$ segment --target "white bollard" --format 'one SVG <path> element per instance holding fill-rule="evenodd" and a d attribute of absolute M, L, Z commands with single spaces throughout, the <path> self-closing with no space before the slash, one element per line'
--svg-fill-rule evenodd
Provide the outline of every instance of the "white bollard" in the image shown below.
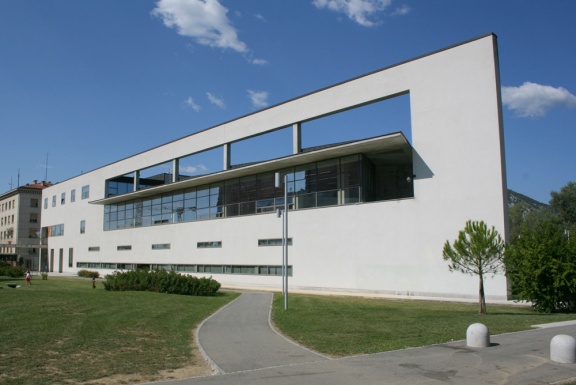
<path fill-rule="evenodd" d="M 474 323 L 468 327 L 466 335 L 467 342 L 467 346 L 472 347 L 490 347 L 490 337 L 488 328 L 484 325 L 480 323 Z"/>
<path fill-rule="evenodd" d="M 555 362 L 562 363 L 576 363 L 576 340 L 574 337 L 567 335 L 557 335 L 552 338 L 550 345 L 550 359 Z"/>

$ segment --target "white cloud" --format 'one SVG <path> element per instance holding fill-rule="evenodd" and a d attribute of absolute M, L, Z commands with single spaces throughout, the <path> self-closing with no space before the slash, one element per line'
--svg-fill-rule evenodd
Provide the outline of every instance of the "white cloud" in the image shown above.
<path fill-rule="evenodd" d="M 197 43 L 208 46 L 229 49 L 243 53 L 247 51 L 247 45 L 238 39 L 237 32 L 230 21 L 227 16 L 228 9 L 222 6 L 218 0 L 160 0 L 156 3 L 156 7 L 152 10 L 151 14 L 161 19 L 166 27 L 175 29 L 179 35 L 190 37 L 195 39 Z"/>
<path fill-rule="evenodd" d="M 196 103 L 195 102 L 191 96 L 189 96 L 184 102 L 185 105 L 190 108 L 197 112 L 201 111 L 201 107 Z"/>
<path fill-rule="evenodd" d="M 379 24 L 368 19 L 376 13 L 384 10 L 391 5 L 392 0 L 313 0 L 312 2 L 318 9 L 326 8 L 333 11 L 343 13 L 347 15 L 352 20 L 363 26 L 369 27 Z"/>
<path fill-rule="evenodd" d="M 209 92 L 206 93 L 206 94 L 210 102 L 218 107 L 222 109 L 225 109 L 225 105 L 224 101 L 222 97 L 218 97 L 214 95 Z"/>
<path fill-rule="evenodd" d="M 410 7 L 406 5 L 402 5 L 402 6 L 396 8 L 392 13 L 392 15 L 397 16 L 395 15 L 402 16 L 408 14 L 411 10 L 411 8 Z"/>
<path fill-rule="evenodd" d="M 253 107 L 258 108 L 262 108 L 268 106 L 268 102 L 267 100 L 269 95 L 268 92 L 264 91 L 258 91 L 248 90 L 248 95 L 251 100 Z"/>
<path fill-rule="evenodd" d="M 269 63 L 267 60 L 263 59 L 252 59 L 249 61 L 253 64 L 260 65 L 265 65 Z"/>
<path fill-rule="evenodd" d="M 208 171 L 208 169 L 205 165 L 201 164 L 196 165 L 182 166 L 179 169 L 179 173 L 182 174 L 189 174 L 187 175 Z"/>
<path fill-rule="evenodd" d="M 557 107 L 561 107 L 576 108 L 576 96 L 570 93 L 569 91 L 562 87 L 555 88 L 551 86 L 537 84 L 537 83 L 526 82 L 519 87 L 502 87 L 502 102 L 508 109 L 513 110 L 519 117 L 539 117 L 543 116 L 551 109 Z"/>

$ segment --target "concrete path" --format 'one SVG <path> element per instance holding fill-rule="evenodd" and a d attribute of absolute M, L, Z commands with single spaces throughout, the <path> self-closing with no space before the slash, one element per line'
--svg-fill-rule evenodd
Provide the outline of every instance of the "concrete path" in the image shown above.
<path fill-rule="evenodd" d="M 327 358 L 296 345 L 274 331 L 269 322 L 273 293 L 257 292 L 245 292 L 241 296 L 206 320 L 201 325 L 198 331 L 198 341 L 201 348 L 210 359 L 217 370 L 223 373 L 227 373 L 326 360 Z"/>
<path fill-rule="evenodd" d="M 215 314 L 201 325 L 198 336 L 201 347 L 222 373 L 213 376 L 158 382 L 154 384 L 173 385 L 213 384 L 230 385 L 287 385 L 297 384 L 330 385 L 342 384 L 365 385 L 386 384 L 390 385 L 411 384 L 417 385 L 448 384 L 482 385 L 495 384 L 521 385 L 538 384 L 566 384 L 565 380 L 570 379 L 576 383 L 576 364 L 561 364 L 550 361 L 550 341 L 555 335 L 566 334 L 576 337 L 576 322 L 568 322 L 530 331 L 491 336 L 491 346 L 486 348 L 468 348 L 465 341 L 461 341 L 382 353 L 338 359 L 328 359 L 293 344 L 274 332 L 269 325 L 271 293 L 244 293 L 236 300 Z"/>

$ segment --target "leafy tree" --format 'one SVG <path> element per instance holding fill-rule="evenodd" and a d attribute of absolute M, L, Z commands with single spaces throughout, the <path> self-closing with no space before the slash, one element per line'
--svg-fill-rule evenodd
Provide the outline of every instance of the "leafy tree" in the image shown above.
<path fill-rule="evenodd" d="M 520 229 L 526 218 L 530 213 L 531 209 L 529 205 L 525 203 L 518 203 L 520 204 L 515 204 L 509 208 L 509 233 L 510 239 L 514 239 L 519 233 Z"/>
<path fill-rule="evenodd" d="M 559 217 L 549 208 L 535 209 L 530 209 L 522 204 L 518 204 L 509 209 L 509 243 L 514 244 L 524 227 L 531 229 L 538 225 L 540 223 L 552 220 Z"/>
<path fill-rule="evenodd" d="M 443 249 L 443 259 L 450 262 L 449 268 L 451 272 L 456 271 L 472 275 L 477 275 L 479 278 L 479 314 L 486 314 L 486 306 L 484 290 L 484 274 L 495 274 L 499 272 L 503 269 L 503 256 L 505 249 L 505 244 L 501 237 L 495 228 L 488 229 L 487 224 L 483 221 L 472 221 L 468 220 L 466 224 L 465 228 L 459 232 L 458 238 L 454 242 L 452 246 L 447 240 Z"/>
<path fill-rule="evenodd" d="M 524 225 L 515 241 L 507 250 L 505 258 L 506 269 L 511 284 L 513 296 L 518 300 L 530 301 L 536 310 L 542 312 L 569 311 L 576 311 L 576 242 L 570 238 L 565 225 L 560 218 L 548 217 L 547 219 L 538 221 L 532 226 Z"/>
<path fill-rule="evenodd" d="M 551 196 L 550 205 L 553 211 L 559 215 L 559 216 L 565 224 L 572 225 L 576 224 L 576 182 L 570 182 L 558 192 L 551 192 Z"/>

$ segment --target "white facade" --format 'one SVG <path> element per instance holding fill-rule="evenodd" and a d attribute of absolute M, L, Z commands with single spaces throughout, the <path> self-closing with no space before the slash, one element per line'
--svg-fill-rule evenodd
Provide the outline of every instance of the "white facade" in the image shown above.
<path fill-rule="evenodd" d="M 179 265 L 266 266 L 281 265 L 282 251 L 280 247 L 259 247 L 258 240 L 282 237 L 282 221 L 272 212 L 260 214 L 104 231 L 104 206 L 163 192 L 167 193 L 246 175 L 279 170 L 289 166 L 351 154 L 395 150 L 412 159 L 413 197 L 289 211 L 289 236 L 294 243 L 288 248 L 291 268 L 290 288 L 442 297 L 477 298 L 477 278 L 450 272 L 441 255 L 444 241 L 453 240 L 468 220 L 483 220 L 505 236 L 507 231 L 506 179 L 496 36 L 488 35 L 477 39 L 341 83 L 169 143 L 62 182 L 42 191 L 48 206 L 42 211 L 42 227 L 63 225 L 64 235 L 48 237 L 51 270 L 76 272 L 88 263 Z M 230 143 L 290 126 L 295 126 L 295 155 L 218 173 L 112 197 L 107 196 L 107 180 L 222 145 L 227 156 Z M 399 95 L 409 94 L 412 132 L 411 147 L 401 133 L 304 153 L 299 150 L 299 124 L 312 119 Z M 252 274 L 218 274 L 213 272 L 193 274 L 211 276 L 226 286 L 281 288 L 281 277 Z M 497 276 L 485 282 L 487 299 L 504 299 L 508 296 L 505 276 Z M 199 248 L 198 242 L 221 242 L 221 248 Z M 89 186 L 89 198 L 82 199 L 82 186 Z M 115 270 L 88 267 L 107 275 Z M 152 245 L 170 245 L 168 249 L 152 249 Z M 75 202 L 70 201 L 71 190 L 75 190 Z M 85 222 L 85 233 L 80 233 L 81 221 Z"/>

